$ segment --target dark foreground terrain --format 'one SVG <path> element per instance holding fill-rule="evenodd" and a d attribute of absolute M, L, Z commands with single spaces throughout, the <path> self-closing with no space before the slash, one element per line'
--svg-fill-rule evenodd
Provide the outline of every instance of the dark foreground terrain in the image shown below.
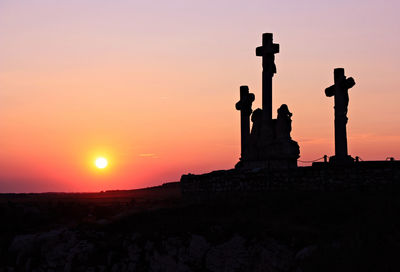
<path fill-rule="evenodd" d="M 294 271 L 400 271 L 400 199 L 398 190 L 381 190 L 377 192 L 276 192 L 243 196 L 233 195 L 193 203 L 189 199 L 182 200 L 178 182 L 148 189 L 85 194 L 0 194 L 0 271 Z"/>

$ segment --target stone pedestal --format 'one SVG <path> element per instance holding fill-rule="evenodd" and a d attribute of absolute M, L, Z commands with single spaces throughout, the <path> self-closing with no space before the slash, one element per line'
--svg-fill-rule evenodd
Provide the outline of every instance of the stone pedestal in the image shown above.
<path fill-rule="evenodd" d="M 329 163 L 340 166 L 341 165 L 349 165 L 354 164 L 355 160 L 354 158 L 349 155 L 343 157 L 331 156 L 329 159 Z"/>
<path fill-rule="evenodd" d="M 240 162 L 235 167 L 239 169 L 265 168 L 274 169 L 281 169 L 296 168 L 300 152 L 299 146 L 297 142 L 292 140 L 290 136 L 291 128 L 291 114 L 288 110 L 286 105 L 282 105 L 278 112 L 278 119 L 273 119 L 268 122 L 264 121 L 264 116 L 261 109 L 255 110 L 251 119 L 253 123 L 248 145 L 248 151 L 245 157 L 241 157 Z"/>

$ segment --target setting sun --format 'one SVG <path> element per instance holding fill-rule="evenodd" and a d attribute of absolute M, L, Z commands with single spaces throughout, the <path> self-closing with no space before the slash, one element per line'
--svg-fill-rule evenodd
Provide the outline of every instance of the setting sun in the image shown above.
<path fill-rule="evenodd" d="M 96 159 L 95 163 L 96 167 L 102 169 L 106 167 L 107 167 L 108 163 L 107 159 L 103 158 L 104 157 L 100 157 Z"/>

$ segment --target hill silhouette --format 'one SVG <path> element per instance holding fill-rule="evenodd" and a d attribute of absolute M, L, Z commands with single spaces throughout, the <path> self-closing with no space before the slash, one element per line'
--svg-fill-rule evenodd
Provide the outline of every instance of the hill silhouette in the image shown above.
<path fill-rule="evenodd" d="M 202 202 L 191 202 L 182 198 L 178 182 L 173 184 L 140 190 L 107 192 L 86 194 L 9 194 L 0 196 L 0 213 L 2 220 L 0 236 L 0 271 L 7 271 L 110 271 L 398 271 L 397 253 L 400 246 L 400 221 L 398 215 L 400 211 L 400 201 L 397 196 L 398 190 L 384 190 L 369 192 L 267 192 L 248 195 L 232 194 Z"/>

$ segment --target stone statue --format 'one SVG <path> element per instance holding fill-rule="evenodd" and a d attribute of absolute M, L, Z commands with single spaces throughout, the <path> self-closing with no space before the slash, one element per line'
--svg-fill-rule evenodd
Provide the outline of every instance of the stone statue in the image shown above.
<path fill-rule="evenodd" d="M 278 109 L 278 113 L 276 125 L 276 137 L 279 141 L 280 140 L 284 139 L 289 140 L 291 139 L 290 132 L 291 134 L 291 122 L 292 122 L 291 118 L 292 114 L 289 110 L 287 105 L 286 104 L 282 104 L 280 108 Z"/>
<path fill-rule="evenodd" d="M 251 117 L 251 120 L 253 124 L 251 132 L 251 136 L 252 135 L 257 137 L 260 136 L 262 123 L 263 119 L 263 114 L 261 109 L 259 108 L 257 108 L 253 113 Z"/>

